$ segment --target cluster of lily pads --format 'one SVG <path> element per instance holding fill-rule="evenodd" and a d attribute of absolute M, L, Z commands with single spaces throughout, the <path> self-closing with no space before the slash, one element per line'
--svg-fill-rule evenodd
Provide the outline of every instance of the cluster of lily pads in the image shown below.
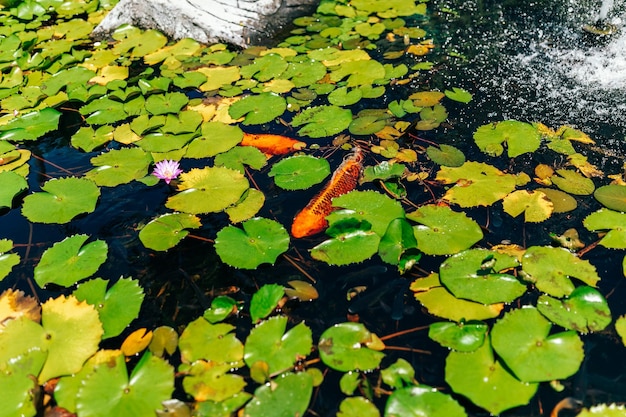
<path fill-rule="evenodd" d="M 334 199 L 325 237 L 308 252 L 312 258 L 332 266 L 377 259 L 394 267 L 400 275 L 413 274 L 422 257 L 448 256 L 434 273 L 416 278 L 410 285 L 415 297 L 436 320 L 430 327 L 429 338 L 450 349 L 444 369 L 450 394 L 420 383 L 411 364 L 402 359 L 385 365 L 384 342 L 360 323 L 343 323 L 327 328 L 316 343 L 307 323 L 291 324 L 280 308 L 288 298 L 316 299 L 314 286 L 294 280 L 291 288 L 265 283 L 247 305 L 227 296 L 215 297 L 203 316 L 189 323 L 181 333 L 168 326 L 133 331 L 114 349 L 102 349 L 102 341 L 116 340 L 138 315 L 145 295 L 137 280 L 124 277 L 113 282 L 94 276 L 108 260 L 108 242 L 78 233 L 46 248 L 32 273 L 37 286 L 64 288 L 65 294 L 44 302 L 10 289 L 0 295 L 0 392 L 9 393 L 0 415 L 35 415 L 44 407 L 55 405 L 79 416 L 160 414 L 174 416 L 303 415 L 324 378 L 323 366 L 342 374 L 339 390 L 346 396 L 337 407 L 338 416 L 378 416 L 382 395 L 385 415 L 467 416 L 459 401 L 469 401 L 493 414 L 530 402 L 541 382 L 565 379 L 577 372 L 584 358 L 582 334 L 601 331 L 614 322 L 607 302 L 597 287 L 600 277 L 592 264 L 575 255 L 580 243 L 572 231 L 556 237 L 561 246 L 498 244 L 486 250 L 484 231 L 469 211 L 487 207 L 534 224 L 573 211 L 581 200 L 604 206 L 580 222 L 590 232 L 599 232 L 599 245 L 612 250 L 626 250 L 626 183 L 623 172 L 608 176 L 587 160 L 593 139 L 572 127 L 551 128 L 509 119 L 484 125 L 475 130 L 472 144 L 494 163 L 471 161 L 456 146 L 406 139 L 436 129 L 449 118 L 445 101 L 471 102 L 471 93 L 453 86 L 443 91 L 409 91 L 435 64 L 425 58 L 436 45 L 417 24 L 426 14 L 426 2 L 399 0 L 324 0 L 314 15 L 296 19 L 296 29 L 276 47 L 235 51 L 222 44 L 206 46 L 189 39 L 171 42 L 159 32 L 123 25 L 109 42 L 93 42 L 88 35 L 114 2 L 96 1 L 24 0 L 0 9 L 0 209 L 18 210 L 32 223 L 66 224 L 97 209 L 102 189 L 137 182 L 153 188 L 163 179 L 169 193 L 159 216 L 147 220 L 136 236 L 150 250 L 167 252 L 192 233 L 202 234 L 213 213 L 226 213 L 231 223 L 210 237 L 222 262 L 235 268 L 252 269 L 276 262 L 293 244 L 286 227 L 275 219 L 259 217 L 266 203 L 264 191 L 251 186 L 252 175 L 266 175 L 284 192 L 319 187 L 332 171 L 328 162 L 314 153 L 336 136 L 335 143 L 344 143 L 347 133 L 369 152 L 359 188 Z M 49 179 L 33 190 L 28 182 L 32 144 L 47 139 L 71 116 L 81 121 L 71 134 L 70 146 L 93 156 L 85 174 Z M 297 140 L 287 139 L 278 152 L 246 142 L 251 131 L 276 131 L 285 125 Z M 559 167 L 543 164 L 505 169 L 501 163 L 538 152 L 551 153 L 564 161 Z M 0 278 L 6 278 L 21 261 L 11 240 L 0 239 Z M 602 406 L 582 411 L 579 415 L 623 415 L 623 407 Z M 234 333 L 242 320 L 254 325 L 243 343 Z M 526 294 L 539 294 L 535 304 L 512 309 Z M 389 100 L 386 93 L 395 86 L 405 86 L 405 97 Z M 172 400 L 177 373 L 186 397 Z M 626 338 L 626 318 L 614 321 L 618 334 Z"/>

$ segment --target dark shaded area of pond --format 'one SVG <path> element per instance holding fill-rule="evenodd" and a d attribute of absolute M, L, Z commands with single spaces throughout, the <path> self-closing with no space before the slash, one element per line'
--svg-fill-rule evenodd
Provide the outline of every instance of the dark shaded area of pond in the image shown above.
<path fill-rule="evenodd" d="M 605 85 L 601 74 L 587 79 L 574 67 L 587 64 L 576 53 L 611 47 L 611 42 L 623 42 L 619 36 L 605 40 L 591 39 L 580 30 L 581 25 L 593 19 L 600 3 L 576 4 L 567 2 L 436 1 L 429 6 L 436 16 L 428 29 L 441 49 L 437 52 L 444 62 L 425 79 L 434 88 L 463 87 L 475 94 L 471 104 L 449 107 L 449 125 L 423 136 L 429 140 L 452 144 L 472 153 L 471 134 L 480 124 L 507 119 L 540 121 L 553 127 L 568 123 L 594 137 L 600 148 L 611 150 L 595 162 L 609 172 L 617 172 L 626 160 L 626 69 L 621 79 Z M 150 187 L 137 183 L 103 190 L 96 212 L 65 225 L 32 225 L 15 210 L 0 217 L 3 235 L 16 243 L 23 262 L 2 284 L 2 288 L 15 286 L 30 292 L 28 280 L 44 249 L 68 235 L 82 232 L 108 241 L 110 258 L 97 275 L 112 279 L 123 275 L 138 278 L 147 295 L 137 326 L 184 325 L 201 314 L 212 297 L 223 293 L 246 302 L 260 285 L 271 282 L 284 284 L 293 279 L 307 279 L 296 266 L 282 257 L 274 267 L 262 267 L 254 271 L 235 270 L 220 263 L 211 243 L 191 238 L 165 253 L 148 252 L 137 238 L 137 227 L 164 210 L 163 203 L 172 190 L 166 184 Z M 283 308 L 294 322 L 305 320 L 313 331 L 315 341 L 328 326 L 358 315 L 360 321 L 379 336 L 428 325 L 432 320 L 406 290 L 409 283 L 419 272 L 404 278 L 376 260 L 349 267 L 330 267 L 310 261 L 306 251 L 323 238 L 318 237 L 295 242 L 288 255 L 315 280 L 320 299 L 311 303 L 290 302 Z M 544 416 L 560 398 L 570 395 L 589 403 L 626 400 L 626 382 L 619 379 L 626 374 L 625 349 L 610 330 L 585 337 L 589 358 L 577 375 L 564 383 L 567 395 L 557 394 L 545 384 L 529 406 L 506 412 L 503 416 Z M 446 351 L 428 338 L 426 329 L 388 340 L 389 349 L 385 365 L 403 356 L 415 367 L 418 381 L 446 390 L 443 374 Z M 549 244 L 548 231 L 562 233 L 568 226 L 561 218 L 530 226 L 489 209 L 478 209 L 469 214 L 482 225 L 489 225 L 484 244 L 494 244 L 506 239 L 521 245 Z M 32 192 L 49 177 L 68 175 L 53 164 L 78 175 L 88 169 L 91 155 L 67 149 L 66 136 L 50 140 L 31 150 L 45 160 L 31 166 L 30 184 Z M 307 203 L 316 190 L 288 193 L 274 187 L 265 169 L 253 176 L 268 199 L 261 215 L 288 225 L 296 211 Z M 587 256 L 604 278 L 599 287 L 613 308 L 614 317 L 626 313 L 626 305 L 613 300 L 626 298 L 620 261 L 624 255 L 597 248 Z M 315 394 L 311 408 L 321 415 L 334 415 L 338 404 L 337 384 L 330 383 Z M 213 215 L 195 235 L 210 239 L 228 222 L 226 216 Z M 443 258 L 429 258 L 418 266 L 424 271 L 436 270 Z M 369 289 L 351 302 L 346 299 L 348 289 L 365 285 Z M 328 157 L 332 167 L 337 166 L 346 152 L 337 151 Z M 474 417 L 488 415 L 465 401 L 464 405 Z M 579 207 L 572 217 L 596 210 L 599 206 Z M 542 155 L 520 157 L 517 163 L 536 161 Z M 582 233 L 584 242 L 593 242 L 592 233 Z M 340 373 L 329 372 L 327 379 L 339 379 Z M 291 133 L 282 126 L 271 133 Z M 439 11 L 445 6 L 457 14 Z M 238 328 L 242 339 L 246 328 Z M 424 191 L 408 190 L 418 196 Z M 39 297 L 46 298 L 47 292 L 39 292 Z M 453 51 L 464 57 L 450 56 Z"/>

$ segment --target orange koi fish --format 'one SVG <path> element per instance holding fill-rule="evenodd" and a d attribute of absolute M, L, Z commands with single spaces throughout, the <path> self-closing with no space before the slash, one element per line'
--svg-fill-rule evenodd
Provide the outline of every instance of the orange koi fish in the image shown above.
<path fill-rule="evenodd" d="M 240 144 L 243 146 L 250 146 L 255 147 L 265 154 L 268 157 L 275 155 L 281 155 L 300 150 L 306 147 L 306 143 L 284 136 L 272 134 L 255 134 L 245 133 Z"/>
<path fill-rule="evenodd" d="M 321 232 L 329 226 L 326 217 L 336 208 L 332 206 L 332 199 L 353 190 L 357 185 L 361 172 L 363 155 L 360 149 L 356 148 L 354 152 L 345 159 L 340 166 L 336 169 L 331 178 L 325 185 L 321 192 L 316 195 L 294 218 L 291 229 L 292 237 L 299 238 L 311 236 Z"/>

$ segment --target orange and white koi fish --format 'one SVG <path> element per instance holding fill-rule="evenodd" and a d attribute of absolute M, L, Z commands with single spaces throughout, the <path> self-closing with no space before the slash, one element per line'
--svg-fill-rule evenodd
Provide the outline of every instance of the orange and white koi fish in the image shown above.
<path fill-rule="evenodd" d="M 361 149 L 357 147 L 353 153 L 349 155 L 335 171 L 330 179 L 325 185 L 321 192 L 316 195 L 294 218 L 291 229 L 292 236 L 296 238 L 308 237 L 324 231 L 328 226 L 327 216 L 336 209 L 332 204 L 332 199 L 353 190 L 357 185 L 362 169 L 362 161 L 363 157 Z"/>
<path fill-rule="evenodd" d="M 284 136 L 272 134 L 257 134 L 245 133 L 241 142 L 241 146 L 250 146 L 255 147 L 265 154 L 268 158 L 274 155 L 281 155 L 300 150 L 306 147 L 306 143 Z"/>

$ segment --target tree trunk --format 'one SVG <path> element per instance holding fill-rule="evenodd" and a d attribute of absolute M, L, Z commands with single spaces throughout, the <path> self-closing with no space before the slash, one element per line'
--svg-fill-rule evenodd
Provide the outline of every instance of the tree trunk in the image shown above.
<path fill-rule="evenodd" d="M 276 33 L 286 28 L 295 17 L 305 15 L 313 11 L 319 0 L 121 0 L 94 30 L 92 36 L 97 39 L 102 39 L 108 36 L 118 27 L 123 24 L 130 24 L 146 29 L 156 29 L 173 39 L 192 38 L 202 43 L 224 42 L 244 47 L 248 45 L 264 43 L 272 39 Z"/>

